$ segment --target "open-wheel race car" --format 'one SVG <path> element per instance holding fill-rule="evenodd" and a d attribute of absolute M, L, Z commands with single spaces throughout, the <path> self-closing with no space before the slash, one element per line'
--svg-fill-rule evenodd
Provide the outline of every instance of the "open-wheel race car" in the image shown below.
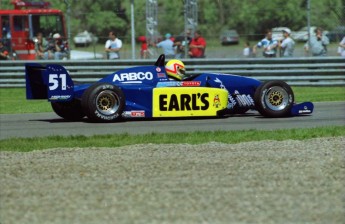
<path fill-rule="evenodd" d="M 86 116 L 91 122 L 113 122 L 121 119 L 142 118 L 189 117 L 199 117 L 226 116 L 230 114 L 243 114 L 250 110 L 257 110 L 262 116 L 275 118 L 293 116 L 312 113 L 314 107 L 311 102 L 295 103 L 294 94 L 290 86 L 282 81 L 272 81 L 262 82 L 257 79 L 229 74 L 205 73 L 187 77 L 183 77 L 184 64 L 177 60 L 171 60 L 165 65 L 165 55 L 160 55 L 154 65 L 133 67 L 120 70 L 106 76 L 95 83 L 89 84 L 75 84 L 67 71 L 62 65 L 50 64 L 45 66 L 35 63 L 29 63 L 25 64 L 26 80 L 26 89 L 27 99 L 48 99 L 51 103 L 53 109 L 57 115 L 68 120 L 80 120 Z"/>

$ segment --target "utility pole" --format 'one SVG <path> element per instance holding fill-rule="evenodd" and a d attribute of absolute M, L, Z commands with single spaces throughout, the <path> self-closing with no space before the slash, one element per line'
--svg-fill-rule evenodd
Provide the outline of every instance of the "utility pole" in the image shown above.
<path fill-rule="evenodd" d="M 307 19 L 308 35 L 308 51 L 307 56 L 310 56 L 310 50 L 311 46 L 310 39 L 311 35 L 310 30 L 310 0 L 307 0 Z"/>
<path fill-rule="evenodd" d="M 71 37 L 70 21 L 70 18 L 71 11 L 70 7 L 69 0 L 64 0 L 65 5 L 66 3 L 67 11 L 67 34 L 68 32 L 67 37 L 67 41 L 69 45 L 70 47 L 71 45 L 71 41 L 70 43 Z M 67 57 L 70 58 L 70 55 Z M 72 48 L 68 49 L 71 50 L 71 49 Z"/>
<path fill-rule="evenodd" d="M 158 38 L 157 36 L 158 32 L 157 28 L 158 24 L 158 5 L 157 0 L 146 0 L 146 38 L 148 46 L 149 56 L 149 57 L 156 56 L 156 50 L 152 47 L 152 43 L 156 43 Z"/>
<path fill-rule="evenodd" d="M 186 34 L 189 29 L 190 31 L 190 32 L 193 36 L 198 24 L 198 9 L 197 0 L 184 0 L 184 23 L 185 48 L 185 54 L 184 52 L 185 58 L 188 56 L 188 42 Z"/>
<path fill-rule="evenodd" d="M 132 51 L 132 59 L 135 59 L 135 30 L 134 23 L 135 25 L 134 18 L 134 0 L 131 0 L 131 35 Z"/>

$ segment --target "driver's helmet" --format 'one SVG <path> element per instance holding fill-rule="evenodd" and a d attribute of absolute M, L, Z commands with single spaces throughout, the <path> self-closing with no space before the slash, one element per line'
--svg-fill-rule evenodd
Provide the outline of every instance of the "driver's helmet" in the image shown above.
<path fill-rule="evenodd" d="M 168 61 L 165 67 L 167 75 L 171 78 L 175 79 L 176 80 L 181 80 L 184 78 L 185 74 L 185 67 L 183 62 L 179 60 L 175 59 L 173 59 Z"/>

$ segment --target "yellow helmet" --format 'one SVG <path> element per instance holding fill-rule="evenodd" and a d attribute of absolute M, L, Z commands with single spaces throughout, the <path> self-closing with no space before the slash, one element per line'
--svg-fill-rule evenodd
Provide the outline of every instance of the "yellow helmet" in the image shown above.
<path fill-rule="evenodd" d="M 184 78 L 185 74 L 185 67 L 183 62 L 179 60 L 173 59 L 168 61 L 165 67 L 167 75 L 172 78 L 175 79 L 180 80 Z"/>

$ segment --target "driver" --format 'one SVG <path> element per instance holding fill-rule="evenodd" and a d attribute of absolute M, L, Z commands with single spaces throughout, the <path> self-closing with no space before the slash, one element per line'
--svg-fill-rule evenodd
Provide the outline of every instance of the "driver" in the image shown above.
<path fill-rule="evenodd" d="M 179 60 L 173 59 L 168 61 L 165 67 L 167 75 L 168 75 L 170 79 L 177 80 L 182 80 L 185 76 L 185 67 L 183 62 Z"/>

